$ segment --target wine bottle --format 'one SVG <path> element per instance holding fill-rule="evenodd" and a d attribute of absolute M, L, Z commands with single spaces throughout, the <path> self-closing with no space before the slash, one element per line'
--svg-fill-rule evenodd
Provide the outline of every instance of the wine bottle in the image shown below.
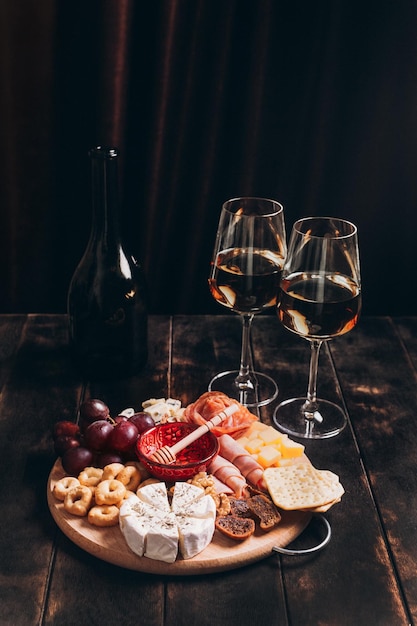
<path fill-rule="evenodd" d="M 147 362 L 147 316 L 148 312 L 146 280 L 142 268 L 136 260 L 125 252 L 120 234 L 118 196 L 118 149 L 98 146 L 90 151 L 92 182 L 92 221 L 90 237 L 84 254 L 71 280 L 68 295 L 68 311 L 70 347 L 74 362 L 83 375 L 91 379 L 120 378 L 129 376 L 139 371 Z"/>

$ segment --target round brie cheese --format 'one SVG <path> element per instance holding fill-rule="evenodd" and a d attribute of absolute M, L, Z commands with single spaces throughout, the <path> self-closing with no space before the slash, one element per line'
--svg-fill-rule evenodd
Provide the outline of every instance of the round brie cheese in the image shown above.
<path fill-rule="evenodd" d="M 170 507 L 165 482 L 150 484 L 138 490 L 136 495 L 130 497 L 121 505 L 119 518 L 121 531 L 130 549 L 138 555 L 170 563 L 176 560 L 178 553 L 185 559 L 191 558 L 203 550 L 211 542 L 215 529 L 216 509 L 214 500 L 200 488 L 188 483 L 180 482 L 175 483 L 172 503 Z"/>

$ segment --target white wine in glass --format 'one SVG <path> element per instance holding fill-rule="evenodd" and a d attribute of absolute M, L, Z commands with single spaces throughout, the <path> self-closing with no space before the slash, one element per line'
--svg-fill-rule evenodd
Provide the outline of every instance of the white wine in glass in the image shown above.
<path fill-rule="evenodd" d="M 253 317 L 268 308 L 276 306 L 281 274 L 286 252 L 286 241 L 283 206 L 274 200 L 250 197 L 230 199 L 223 205 L 219 221 L 209 277 L 209 285 L 212 296 L 219 304 L 240 315 L 242 319 L 242 340 L 240 368 L 219 373 L 212 379 L 208 387 L 210 391 L 220 391 L 237 400 L 247 407 L 259 407 L 271 402 L 278 396 L 278 387 L 272 378 L 260 372 L 255 372 L 251 364 L 250 333 Z"/>
<path fill-rule="evenodd" d="M 281 279 L 281 284 L 277 307 L 278 316 L 284 327 L 309 341 L 311 349 L 309 380 L 307 394 L 303 397 L 286 400 L 278 405 L 273 416 L 273 421 L 279 430 L 293 436 L 309 439 L 329 438 L 341 432 L 347 423 L 347 418 L 343 408 L 316 395 L 319 352 L 322 343 L 353 330 L 358 321 L 361 308 L 361 285 L 357 227 L 352 223 L 342 219 L 330 217 L 310 217 L 298 220 L 293 226 L 288 247 L 288 252 Z"/>

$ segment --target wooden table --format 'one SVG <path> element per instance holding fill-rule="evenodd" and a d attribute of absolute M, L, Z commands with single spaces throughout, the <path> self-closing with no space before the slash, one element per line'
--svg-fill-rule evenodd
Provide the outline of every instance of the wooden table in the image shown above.
<path fill-rule="evenodd" d="M 342 501 L 326 515 L 333 529 L 330 545 L 314 556 L 293 557 L 274 554 L 254 564 L 226 572 L 196 576 L 152 575 L 120 568 L 93 557 L 72 543 L 55 525 L 46 503 L 46 484 L 54 459 L 50 436 L 53 423 L 59 419 L 76 419 L 78 405 L 88 395 L 105 399 L 113 413 L 130 406 L 138 407 L 148 397 L 175 397 L 187 404 L 203 393 L 212 374 L 238 362 L 240 342 L 240 320 L 235 315 L 151 317 L 149 333 L 150 359 L 144 374 L 126 381 L 83 385 L 68 361 L 66 317 L 58 315 L 0 315 L 0 443 L 1 449 L 0 624 L 64 624 L 166 626 L 240 626 L 252 623 L 263 625 L 396 626 L 417 622 L 417 403 L 416 380 L 417 356 L 417 318 L 362 318 L 356 330 L 332 342 L 320 357 L 319 392 L 346 404 L 350 425 L 336 438 L 308 443 L 306 452 L 316 467 L 330 469 L 339 475 L 346 491 Z M 256 318 L 253 330 L 254 359 L 256 366 L 274 376 L 280 387 L 280 400 L 306 391 L 309 350 L 305 342 L 284 330 L 273 315 Z M 319 530 L 312 523 L 296 543 L 304 545 L 318 540 Z M 262 421 L 270 422 L 273 406 L 262 409 Z"/>

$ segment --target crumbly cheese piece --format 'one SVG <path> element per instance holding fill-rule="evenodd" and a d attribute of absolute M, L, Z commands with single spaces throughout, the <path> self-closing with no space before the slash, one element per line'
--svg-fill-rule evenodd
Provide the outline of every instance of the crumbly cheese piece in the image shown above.
<path fill-rule="evenodd" d="M 147 413 L 152 417 L 156 424 L 181 416 L 184 409 L 181 408 L 181 402 L 182 401 L 170 398 L 166 399 L 164 398 L 156 399 L 152 398 L 143 402 L 142 405 L 143 411 Z"/>
<path fill-rule="evenodd" d="M 122 504 L 120 511 L 120 527 L 128 545 L 136 554 L 170 563 L 175 561 L 179 550 L 184 559 L 191 558 L 200 552 L 211 542 L 215 529 L 216 507 L 213 498 L 205 493 L 200 487 L 184 482 L 177 482 L 174 487 L 174 493 L 171 507 L 169 503 L 165 483 L 159 482 L 138 489 L 137 495 L 133 495 Z"/>

